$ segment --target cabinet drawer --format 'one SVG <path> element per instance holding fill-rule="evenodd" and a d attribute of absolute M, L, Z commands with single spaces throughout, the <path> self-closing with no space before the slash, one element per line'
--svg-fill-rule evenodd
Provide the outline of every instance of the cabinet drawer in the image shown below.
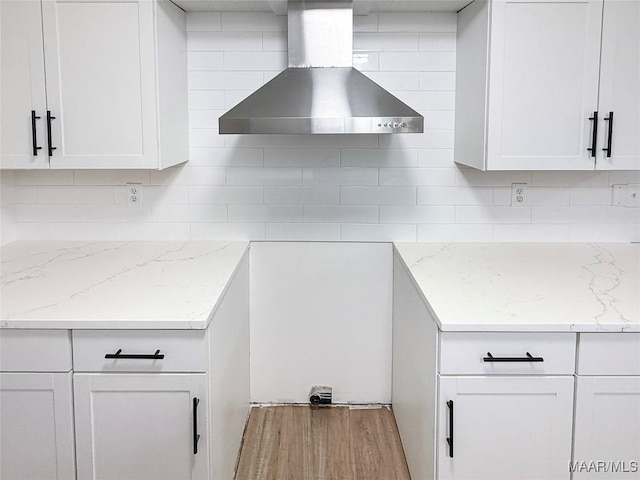
<path fill-rule="evenodd" d="M 69 330 L 28 330 L 0 329 L 0 371 L 7 372 L 68 372 L 72 369 L 71 336 Z"/>
<path fill-rule="evenodd" d="M 578 374 L 583 375 L 640 375 L 640 333 L 585 333 L 580 335 L 578 347 Z"/>
<path fill-rule="evenodd" d="M 526 375 L 533 374 L 574 374 L 576 337 L 573 333 L 521 333 L 469 333 L 443 332 L 441 335 L 440 374 L 522 374 Z"/>
<path fill-rule="evenodd" d="M 208 356 L 208 344 L 206 340 L 206 330 L 169 330 L 165 331 L 151 330 L 73 330 L 73 363 L 75 371 L 88 372 L 102 372 L 107 371 L 124 372 L 207 372 Z"/>

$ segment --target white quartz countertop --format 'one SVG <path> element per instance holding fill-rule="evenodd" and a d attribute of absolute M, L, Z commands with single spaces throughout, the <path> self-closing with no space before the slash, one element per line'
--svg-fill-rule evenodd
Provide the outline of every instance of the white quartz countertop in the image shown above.
<path fill-rule="evenodd" d="M 205 329 L 248 247 L 248 242 L 17 242 L 0 248 L 0 328 L 30 328 L 91 329 L 99 328 L 144 329 Z"/>
<path fill-rule="evenodd" d="M 411 274 L 442 331 L 501 331 L 640 332 L 640 244 L 438 244 L 399 243 L 394 247 Z"/>

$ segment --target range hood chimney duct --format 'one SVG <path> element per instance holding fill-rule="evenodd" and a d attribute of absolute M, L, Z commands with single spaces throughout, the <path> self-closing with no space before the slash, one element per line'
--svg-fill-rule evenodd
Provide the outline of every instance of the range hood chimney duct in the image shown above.
<path fill-rule="evenodd" d="M 352 63 L 353 55 L 353 0 L 288 0 L 288 68 L 280 74 L 219 118 L 219 134 L 356 134 L 423 133 L 424 120 L 422 116 L 354 68 Z"/>

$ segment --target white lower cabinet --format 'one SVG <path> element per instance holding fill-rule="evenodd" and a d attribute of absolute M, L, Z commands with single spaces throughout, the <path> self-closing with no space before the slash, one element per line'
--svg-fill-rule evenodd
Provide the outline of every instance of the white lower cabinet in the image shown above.
<path fill-rule="evenodd" d="M 75 478 L 74 434 L 72 390 L 72 373 L 0 373 L 0 477 L 4 480 L 71 480 Z"/>
<path fill-rule="evenodd" d="M 572 466 L 574 480 L 585 479 L 604 479 L 608 480 L 621 479 L 633 480 L 640 479 L 640 376 L 595 376 L 591 377 L 578 377 L 577 383 L 575 425 L 574 454 Z"/>
<path fill-rule="evenodd" d="M 74 385 L 78 479 L 131 480 L 145 479 L 164 480 L 186 479 L 203 480 L 208 479 L 208 402 L 206 374 L 74 374 Z"/>
<path fill-rule="evenodd" d="M 438 407 L 438 479 L 443 480 L 464 480 L 569 479 L 568 463 L 571 456 L 573 393 L 573 377 L 528 377 L 524 376 L 502 377 L 441 376 L 439 380 L 440 389 Z"/>

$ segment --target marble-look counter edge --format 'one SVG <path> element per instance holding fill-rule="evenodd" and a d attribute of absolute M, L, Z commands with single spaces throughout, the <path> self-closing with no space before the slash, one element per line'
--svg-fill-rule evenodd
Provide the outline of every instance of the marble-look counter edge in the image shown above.
<path fill-rule="evenodd" d="M 67 320 L 55 319 L 10 319 L 0 318 L 0 329 L 17 329 L 68 330 L 156 330 L 203 330 L 207 329 L 226 294 L 242 263 L 248 257 L 250 249 L 250 242 L 237 241 L 236 243 L 244 243 L 244 249 L 217 298 L 205 320 L 183 319 L 132 319 L 122 318 L 91 320 L 93 319 L 71 319 Z"/>
<path fill-rule="evenodd" d="M 421 287 L 408 266 L 402 254 L 397 247 L 396 242 L 393 242 L 393 254 L 398 258 L 413 284 L 429 311 L 438 328 L 442 332 L 464 332 L 468 333 L 485 332 L 543 333 L 547 332 L 590 333 L 640 333 L 640 324 L 627 324 L 623 323 L 602 325 L 591 323 L 565 323 L 561 322 L 539 323 L 506 323 L 472 322 L 457 322 L 443 321 L 433 308 L 428 298 L 428 294 Z"/>

